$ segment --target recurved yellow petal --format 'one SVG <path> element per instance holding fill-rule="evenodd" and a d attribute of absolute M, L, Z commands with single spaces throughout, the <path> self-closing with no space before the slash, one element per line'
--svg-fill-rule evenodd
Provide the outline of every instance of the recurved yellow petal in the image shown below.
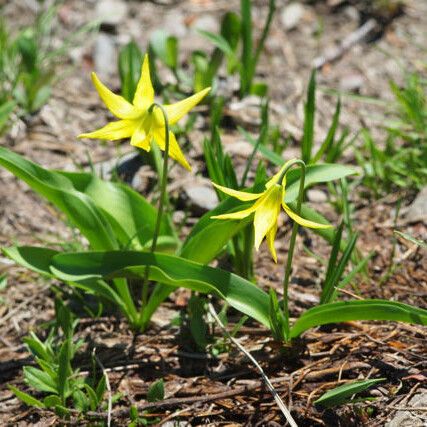
<path fill-rule="evenodd" d="M 277 263 L 277 256 L 274 244 L 275 238 L 277 231 L 277 220 L 275 224 L 270 230 L 269 230 L 266 237 L 267 239 L 267 243 L 272 256 L 275 263 Z"/>
<path fill-rule="evenodd" d="M 280 186 L 276 185 L 268 190 L 260 200 L 255 212 L 254 222 L 255 236 L 255 248 L 258 250 L 261 243 L 266 234 L 270 231 L 277 222 L 278 217 L 280 210 L 281 195 L 282 193 Z"/>
<path fill-rule="evenodd" d="M 175 136 L 173 132 L 169 131 L 169 156 L 175 160 L 188 170 L 191 171 L 191 166 L 190 166 L 180 148 Z M 163 152 L 165 149 L 165 128 L 157 128 L 153 131 L 153 135 L 156 143 L 160 148 Z"/>
<path fill-rule="evenodd" d="M 133 101 L 134 106 L 141 110 L 145 110 L 149 108 L 154 101 L 154 89 L 152 85 L 149 67 L 149 59 L 147 53 L 144 57 L 143 63 L 141 69 L 141 76 L 136 89 Z"/>
<path fill-rule="evenodd" d="M 174 104 L 166 105 L 164 107 L 167 114 L 168 120 L 170 125 L 177 123 L 177 122 L 193 108 L 203 99 L 210 90 L 210 87 L 209 87 L 185 99 Z"/>
<path fill-rule="evenodd" d="M 217 189 L 226 194 L 236 198 L 242 201 L 250 201 L 255 200 L 261 197 L 264 193 L 249 193 L 236 190 L 226 187 L 217 184 L 212 182 L 212 183 Z"/>
<path fill-rule="evenodd" d="M 252 214 L 256 209 L 255 203 L 254 205 L 247 209 L 245 209 L 241 211 L 236 212 L 227 214 L 223 214 L 210 217 L 212 218 L 210 219 L 243 219 Z"/>
<path fill-rule="evenodd" d="M 191 166 L 190 166 L 181 150 L 174 134 L 170 130 L 169 135 L 169 152 L 171 157 L 179 163 L 186 169 L 191 172 Z"/>
<path fill-rule="evenodd" d="M 118 121 L 110 122 L 105 126 L 99 129 L 89 133 L 84 133 L 78 136 L 80 138 L 103 139 L 112 140 L 117 140 L 126 138 L 131 137 L 135 130 L 137 126 L 137 122 L 133 120 L 120 120 Z"/>
<path fill-rule="evenodd" d="M 121 119 L 129 119 L 136 118 L 138 114 L 132 104 L 131 104 L 122 97 L 114 93 L 107 88 L 99 79 L 94 72 L 91 75 L 93 83 L 98 93 L 102 100 L 110 111 L 117 117 Z"/>
<path fill-rule="evenodd" d="M 299 224 L 305 227 L 312 228 L 314 228 L 321 229 L 334 227 L 332 225 L 322 224 L 307 220 L 301 217 L 292 211 L 286 204 L 282 202 L 282 204 L 283 208 L 289 217 Z"/>

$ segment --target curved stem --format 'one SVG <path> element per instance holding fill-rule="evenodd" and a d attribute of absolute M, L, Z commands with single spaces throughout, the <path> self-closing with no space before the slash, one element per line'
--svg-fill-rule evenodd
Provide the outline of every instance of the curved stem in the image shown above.
<path fill-rule="evenodd" d="M 160 109 L 163 115 L 165 126 L 165 146 L 160 191 L 160 196 L 159 201 L 158 212 L 151 247 L 151 253 L 155 252 L 157 244 L 158 237 L 160 230 L 164 208 L 167 182 L 169 153 L 169 123 L 167 114 L 162 105 L 155 103 L 153 103 L 148 110 L 150 114 L 156 107 Z M 150 270 L 148 265 L 145 272 L 142 290 L 142 308 L 141 306 L 140 320 L 142 317 L 142 312 L 147 304 L 148 296 L 148 279 Z"/>
<path fill-rule="evenodd" d="M 293 255 L 295 247 L 297 233 L 299 225 L 295 220 L 293 224 L 288 254 L 283 283 L 283 309 L 285 320 L 285 332 L 284 330 L 285 339 L 288 340 L 290 327 L 289 326 L 289 315 L 288 292 L 289 283 L 291 274 Z M 297 202 L 296 213 L 300 216 L 301 207 L 304 193 L 306 166 L 303 160 L 297 159 L 289 161 L 287 167 L 285 167 L 280 178 L 280 182 L 292 166 L 299 165 L 301 169 L 301 173 L 299 191 Z"/>

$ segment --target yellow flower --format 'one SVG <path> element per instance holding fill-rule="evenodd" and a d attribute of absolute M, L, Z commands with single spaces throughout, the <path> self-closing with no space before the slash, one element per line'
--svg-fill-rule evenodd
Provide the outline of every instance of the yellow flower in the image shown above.
<path fill-rule="evenodd" d="M 102 128 L 90 133 L 81 134 L 78 138 L 92 138 L 114 140 L 126 138 L 131 138 L 131 145 L 150 151 L 152 141 L 154 140 L 161 150 L 165 151 L 165 123 L 163 115 L 159 108 L 150 108 L 154 102 L 154 91 L 150 76 L 148 55 L 145 55 L 142 66 L 141 75 L 132 103 L 129 102 L 122 97 L 111 92 L 98 78 L 95 73 L 92 73 L 92 81 L 102 100 L 110 111 L 120 120 L 111 122 Z M 168 119 L 169 125 L 175 124 L 196 105 L 200 102 L 211 88 L 207 88 L 175 104 L 163 106 Z M 173 133 L 169 131 L 169 155 L 187 169 L 192 170 L 180 148 Z"/>
<path fill-rule="evenodd" d="M 235 190 L 212 183 L 215 187 L 226 194 L 246 202 L 257 200 L 252 206 L 244 210 L 232 213 L 219 215 L 210 217 L 213 219 L 242 219 L 254 213 L 255 247 L 258 250 L 261 243 L 266 235 L 268 247 L 275 262 L 277 263 L 277 257 L 274 242 L 277 230 L 277 223 L 281 208 L 282 207 L 289 217 L 302 226 L 313 228 L 328 228 L 333 226 L 321 224 L 302 218 L 289 208 L 284 201 L 286 182 L 286 174 L 279 185 L 279 181 L 281 176 L 286 165 L 266 183 L 266 190 L 262 193 L 251 193 Z"/>

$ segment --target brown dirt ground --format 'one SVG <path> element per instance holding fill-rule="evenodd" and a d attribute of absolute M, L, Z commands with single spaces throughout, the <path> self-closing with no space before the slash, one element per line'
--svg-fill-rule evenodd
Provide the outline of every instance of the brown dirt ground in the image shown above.
<path fill-rule="evenodd" d="M 361 322 L 329 326 L 309 331 L 303 336 L 301 354 L 293 361 L 277 357 L 277 348 L 267 332 L 253 322 L 247 322 L 238 335 L 239 340 L 263 366 L 284 401 L 289 404 L 299 425 L 382 426 L 396 415 L 398 408 L 406 406 L 412 397 L 426 392 L 427 370 L 425 328 L 389 322 Z M 178 291 L 157 314 L 149 331 L 134 340 L 126 325 L 116 318 L 82 319 L 77 334 L 86 339 L 108 369 L 112 390 L 124 394 L 113 410 L 113 425 L 126 425 L 129 420 L 127 410 L 131 404 L 142 405 L 149 385 L 157 378 L 164 377 L 167 400 L 146 414 L 149 419 L 159 418 L 161 424 L 178 420 L 184 425 L 283 425 L 284 421 L 270 394 L 262 385 L 258 374 L 233 346 L 216 358 L 197 352 L 180 340 L 180 329 L 163 324 L 181 310 L 188 297 L 187 291 Z M 70 169 L 87 165 L 87 151 L 95 164 L 130 151 L 129 147 L 77 140 L 75 135 L 104 123 L 107 115 L 90 84 L 89 72 L 92 68 L 93 37 L 88 37 L 60 68 L 68 74 L 55 88 L 53 97 L 39 113 L 16 124 L 0 141 L 5 145 L 45 166 Z M 273 87 L 271 104 L 274 121 L 297 142 L 301 135 L 304 97 L 312 60 L 356 29 L 359 22 L 353 11 L 365 8 L 363 1 L 340 2 L 318 1 L 309 3 L 297 29 L 285 32 L 277 15 L 258 72 Z M 53 318 L 53 293 L 48 282 L 16 266 L 10 266 L 0 257 L 0 273 L 8 271 L 8 283 L 0 308 L 0 425 L 56 425 L 61 423 L 54 414 L 22 406 L 6 387 L 8 383 L 23 388 L 22 366 L 32 362 L 21 340 L 31 330 L 41 331 L 40 326 Z M 354 291 L 364 297 L 379 297 L 427 307 L 427 254 L 398 239 L 393 259 L 393 214 L 399 197 L 406 206 L 413 200 L 414 194 L 392 194 L 378 201 L 364 200 L 353 192 L 354 222 L 360 233 L 359 248 L 364 255 L 375 248 L 377 254 L 370 263 L 368 277 L 359 277 Z M 322 68 L 318 81 L 322 88 L 341 88 L 354 74 L 362 78 L 361 95 L 389 101 L 388 79 L 403 80 L 401 64 L 410 69 L 421 69 L 427 42 L 427 9 L 424 0 L 408 0 L 405 12 L 382 27 L 383 31 L 375 41 L 355 45 L 337 61 Z M 0 170 L 0 245 L 21 244 L 42 244 L 70 240 L 72 235 L 59 214 L 4 170 Z M 118 29 L 118 40 L 126 40 L 132 35 L 143 47 L 152 30 L 174 19 L 188 27 L 203 16 L 219 18 L 224 11 L 238 8 L 239 1 L 185 0 L 169 6 L 160 6 L 150 2 L 129 1 L 129 19 Z M 323 269 L 319 263 L 303 251 L 303 243 L 316 253 L 326 257 L 329 250 L 321 239 L 305 231 L 300 236 L 290 292 L 292 316 L 297 317 L 302 311 L 316 303 Z M 368 377 L 385 377 L 386 381 L 372 393 L 373 401 L 324 411 L 316 409 L 312 404 L 323 392 L 347 380 Z M 355 132 L 362 126 L 371 126 L 381 138 L 380 124 L 386 112 L 377 106 L 344 95 L 342 123 Z M 255 258 L 259 285 L 279 289 L 289 236 L 287 225 L 277 236 L 279 263 L 274 267 L 264 247 Z M 95 1 L 66 0 L 60 10 L 61 24 L 56 37 L 61 38 L 94 17 Z M 327 131 L 336 98 L 319 90 L 316 141 L 320 141 Z M 191 136 L 190 156 L 196 165 L 193 175 L 203 172 L 200 144 L 207 125 L 203 119 Z M 23 24 L 32 16 L 25 12 L 29 2 L 17 0 L 4 5 L 4 15 L 8 22 Z M 256 133 L 256 119 L 246 106 L 237 107 L 229 113 L 234 123 L 242 123 Z M 182 41 L 182 61 L 187 61 L 189 49 L 200 43 L 200 37 L 189 31 Z M 426 223 L 402 225 L 401 230 L 425 240 L 427 236 Z M 175 167 L 171 192 L 178 197 L 188 179 Z M 237 131 L 232 127 L 223 131 L 227 147 L 242 141 Z M 266 12 L 265 1 L 254 1 L 257 9 L 255 24 L 259 28 Z M 340 219 L 328 202 L 316 207 L 336 223 Z M 409 425 L 426 425 L 425 412 L 409 412 L 415 416 Z M 287 158 L 299 153 L 296 142 L 283 154 Z M 381 280 L 394 262 L 396 270 L 380 285 Z M 119 79 L 113 73 L 108 84 L 117 88 Z M 81 364 L 83 371 L 89 360 L 82 355 Z M 84 421 L 75 419 L 71 424 L 84 425 Z M 318 37 L 314 35 L 319 26 L 324 29 Z M 346 154 L 345 161 L 352 161 L 351 152 Z M 332 3 L 343 3 L 343 7 L 332 7 Z M 285 2 L 278 1 L 279 11 Z M 235 161 L 243 163 L 243 155 Z M 230 322 L 238 319 L 236 312 Z"/>

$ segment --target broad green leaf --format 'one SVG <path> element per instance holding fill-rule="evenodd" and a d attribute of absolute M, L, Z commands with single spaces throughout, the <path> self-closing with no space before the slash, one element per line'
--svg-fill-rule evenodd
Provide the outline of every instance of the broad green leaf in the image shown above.
<path fill-rule="evenodd" d="M 392 301 L 371 299 L 372 300 L 364 300 L 337 302 L 321 305 L 308 310 L 295 322 L 291 329 L 291 338 L 297 337 L 310 328 L 326 324 L 352 321 L 359 320 L 381 320 L 396 321 L 423 325 L 427 325 L 427 310 L 401 303 Z"/>
<path fill-rule="evenodd" d="M 81 232 L 89 241 L 93 249 L 114 249 L 118 247 L 114 234 L 107 220 L 103 214 L 88 196 L 76 190 L 69 179 L 57 172 L 45 169 L 15 153 L 3 147 L 0 147 L 0 165 L 7 169 L 16 176 L 24 181 L 35 191 L 45 198 L 63 212 L 69 219 Z"/>
<path fill-rule="evenodd" d="M 181 257 L 204 264 L 208 263 L 216 257 L 230 240 L 234 236 L 246 226 L 251 220 L 249 217 L 241 221 L 229 220 L 221 220 L 213 219 L 199 232 L 186 240 L 179 254 Z"/>
<path fill-rule="evenodd" d="M 31 270 L 51 277 L 55 277 L 50 270 L 52 256 L 61 253 L 48 249 L 39 247 L 23 246 L 21 247 L 14 247 L 3 249 L 3 252 L 17 263 Z M 103 297 L 117 305 L 124 315 L 128 315 L 128 310 L 122 299 L 120 297 L 110 285 L 101 280 L 95 280 L 82 283 L 74 283 L 70 282 L 69 284 L 99 296 Z M 45 255 L 46 259 L 42 259 Z"/>
<path fill-rule="evenodd" d="M 122 184 L 105 181 L 90 173 L 78 172 L 68 172 L 58 171 L 58 173 L 67 178 L 78 191 L 90 197 L 96 207 L 102 209 L 103 214 L 108 220 L 122 246 L 132 248 L 139 249 L 152 239 L 157 217 L 157 210 L 141 195 L 127 186 Z M 173 231 L 165 218 L 161 224 L 160 235 L 173 235 Z"/>
<path fill-rule="evenodd" d="M 3 248 L 2 250 L 4 254 L 20 265 L 45 276 L 53 277 L 50 268 L 50 262 L 53 256 L 60 252 L 47 248 L 39 247 L 24 247 L 17 247 Z"/>
<path fill-rule="evenodd" d="M 325 393 L 318 399 L 313 404 L 328 408 L 340 405 L 347 402 L 350 397 L 355 394 L 366 390 L 372 386 L 381 382 L 385 381 L 385 378 L 381 378 L 377 379 L 372 379 L 354 382 L 345 384 L 335 388 Z"/>
<path fill-rule="evenodd" d="M 23 369 L 25 381 L 32 387 L 40 391 L 51 393 L 57 393 L 57 387 L 53 378 L 45 372 L 41 370 L 34 367 L 29 366 L 25 366 Z"/>
<path fill-rule="evenodd" d="M 21 391 L 15 387 L 11 385 L 8 385 L 8 387 L 21 401 L 30 406 L 32 406 L 40 408 L 44 408 L 45 406 L 41 401 L 24 392 Z"/>
<path fill-rule="evenodd" d="M 184 287 L 204 293 L 214 293 L 238 310 L 256 319 L 264 325 L 269 326 L 268 310 L 269 304 L 268 296 L 261 290 L 248 281 L 236 275 L 226 271 L 197 263 L 174 256 L 157 253 L 151 253 L 124 251 L 111 251 L 107 252 L 92 252 L 61 254 L 54 257 L 52 271 L 57 277 L 67 281 L 80 282 L 98 279 L 109 279 L 115 277 L 135 277 L 139 278 L 145 273 L 145 267 L 149 265 L 149 279 L 168 285 L 176 287 Z"/>
<path fill-rule="evenodd" d="M 305 188 L 318 183 L 323 183 L 343 178 L 347 176 L 356 174 L 357 170 L 353 167 L 339 164 L 316 164 L 307 166 L 305 180 Z M 285 202 L 288 203 L 297 200 L 299 188 L 299 181 L 301 174 L 300 168 L 296 168 L 290 170 L 287 174 L 287 181 L 285 197 Z"/>

